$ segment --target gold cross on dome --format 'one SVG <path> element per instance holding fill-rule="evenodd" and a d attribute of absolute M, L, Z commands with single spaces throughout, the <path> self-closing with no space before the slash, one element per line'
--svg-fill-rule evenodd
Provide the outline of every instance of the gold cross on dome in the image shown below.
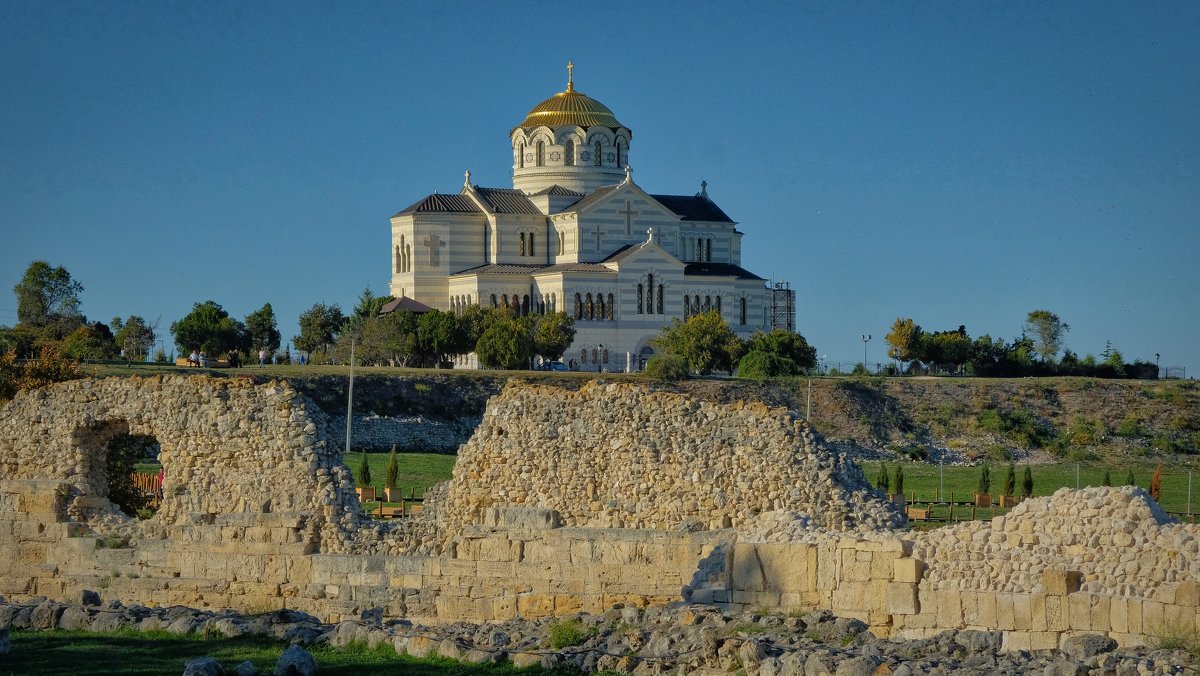
<path fill-rule="evenodd" d="M 568 60 L 568 72 L 569 74 L 567 91 L 573 91 L 573 62 Z"/>

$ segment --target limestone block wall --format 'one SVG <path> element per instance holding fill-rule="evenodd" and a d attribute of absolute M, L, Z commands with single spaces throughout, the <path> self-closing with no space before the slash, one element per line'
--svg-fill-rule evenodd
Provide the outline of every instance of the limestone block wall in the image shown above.
<path fill-rule="evenodd" d="M 904 516 L 870 487 L 857 467 L 844 455 L 825 446 L 803 420 L 784 410 L 753 404 L 714 405 L 682 395 L 652 391 L 633 385 L 593 381 L 576 392 L 550 386 L 511 385 L 490 401 L 481 424 L 470 441 L 461 448 L 443 513 L 444 523 L 451 527 L 480 522 L 485 509 L 497 505 L 525 505 L 555 509 L 569 526 L 677 529 L 713 529 L 738 525 L 772 509 L 808 513 L 821 526 L 837 530 L 890 528 L 904 523 Z"/>

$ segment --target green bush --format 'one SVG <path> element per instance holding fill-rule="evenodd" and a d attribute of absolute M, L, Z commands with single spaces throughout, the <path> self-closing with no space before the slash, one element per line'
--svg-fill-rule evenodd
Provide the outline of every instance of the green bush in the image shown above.
<path fill-rule="evenodd" d="M 1011 496 L 1015 495 L 1016 487 L 1016 478 L 1014 465 L 1010 462 L 1007 467 L 1003 485 L 1003 495 L 1007 496 Z"/>
<path fill-rule="evenodd" d="M 389 454 L 388 461 L 385 472 L 385 486 L 392 489 L 396 489 L 399 473 L 398 460 L 396 446 L 393 445 Z"/>
<path fill-rule="evenodd" d="M 1027 463 L 1023 471 L 1022 484 L 1022 495 L 1026 498 L 1032 497 L 1033 493 L 1034 483 L 1031 468 Z"/>
<path fill-rule="evenodd" d="M 689 369 L 686 360 L 681 356 L 669 354 L 652 357 L 647 364 L 644 373 L 648 376 L 660 380 L 674 382 L 689 378 Z"/>
<path fill-rule="evenodd" d="M 1116 434 L 1123 437 L 1140 437 L 1144 435 L 1144 431 L 1140 422 L 1136 417 L 1130 416 L 1120 422 L 1116 429 Z"/>
<path fill-rule="evenodd" d="M 792 359 L 771 353 L 754 350 L 747 353 L 738 363 L 737 374 L 738 378 L 760 379 L 800 375 L 801 371 L 799 367 Z"/>
<path fill-rule="evenodd" d="M 591 635 L 578 620 L 567 620 L 560 622 L 556 622 L 551 625 L 549 635 L 550 647 L 557 650 L 582 644 Z"/>
<path fill-rule="evenodd" d="M 902 465 L 897 464 L 893 481 L 892 481 L 894 493 L 903 495 L 904 490 L 904 474 Z"/>
<path fill-rule="evenodd" d="M 361 459 L 357 474 L 358 483 L 360 487 L 369 487 L 372 483 L 372 477 L 366 452 L 364 451 L 361 455 Z"/>
<path fill-rule="evenodd" d="M 886 495 L 890 493 L 891 480 L 886 465 L 881 461 L 880 466 L 879 473 L 876 478 L 876 487 Z"/>
<path fill-rule="evenodd" d="M 977 486 L 977 492 L 980 494 L 989 494 L 991 489 L 990 469 L 988 465 L 985 464 L 981 467 L 979 479 Z"/>

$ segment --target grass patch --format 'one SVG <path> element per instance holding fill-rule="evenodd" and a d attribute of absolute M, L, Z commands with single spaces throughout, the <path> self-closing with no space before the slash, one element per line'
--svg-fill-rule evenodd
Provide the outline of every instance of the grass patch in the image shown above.
<path fill-rule="evenodd" d="M 274 639 L 259 637 L 245 637 L 234 639 L 207 639 L 198 635 L 179 636 L 162 631 L 98 633 L 74 631 L 17 631 L 12 633 L 12 650 L 0 663 L 0 673 L 16 675 L 35 674 L 73 674 L 85 676 L 111 674 L 156 676 L 162 674 L 182 673 L 185 662 L 201 657 L 213 657 L 229 670 L 247 659 L 254 664 L 259 673 L 272 674 L 276 662 L 287 645 Z M 490 666 L 465 665 L 443 659 L 418 660 L 405 655 L 398 655 L 390 644 L 384 643 L 372 650 L 360 644 L 337 648 L 323 644 L 309 647 L 323 674 L 413 674 L 422 675 L 543 673 L 538 670 L 517 670 L 509 664 Z"/>
<path fill-rule="evenodd" d="M 1123 485 L 1130 470 L 1134 475 L 1135 485 L 1147 490 L 1156 462 L 1132 461 L 1108 464 L 1100 462 L 1080 463 L 1080 487 L 1102 486 L 1104 471 L 1109 471 L 1114 484 Z M 1063 487 L 1076 488 L 1076 464 L 1072 462 L 1032 465 L 1035 497 L 1049 495 Z M 937 464 L 917 463 L 903 463 L 906 495 L 911 499 L 914 493 L 921 502 L 936 499 L 939 481 L 939 468 Z M 1172 512 L 1187 512 L 1188 467 L 1184 465 L 1164 465 L 1161 500 L 1162 508 Z M 976 490 L 980 467 L 956 467 L 944 466 L 945 499 L 969 500 Z M 1192 514 L 1200 513 L 1200 471 L 1193 479 Z M 994 465 L 992 494 L 997 497 L 1000 489 L 998 480 L 1000 470 Z M 877 475 L 877 464 L 859 465 L 866 477 Z M 1023 465 L 1018 463 L 1016 467 L 1019 487 L 1019 480 Z"/>
<path fill-rule="evenodd" d="M 1166 650 L 1181 650 L 1190 654 L 1192 658 L 1200 660 L 1200 635 L 1179 623 L 1167 623 L 1158 629 L 1157 634 L 1156 648 Z"/>
<path fill-rule="evenodd" d="M 582 644 L 588 639 L 596 634 L 596 630 L 588 630 L 579 620 L 567 620 L 553 623 L 550 628 L 549 639 L 550 647 L 557 650 Z"/>

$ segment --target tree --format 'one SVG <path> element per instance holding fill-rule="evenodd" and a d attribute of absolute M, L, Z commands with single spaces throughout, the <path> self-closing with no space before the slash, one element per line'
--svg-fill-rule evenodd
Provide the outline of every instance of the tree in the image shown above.
<path fill-rule="evenodd" d="M 157 325 L 148 325 L 141 316 L 131 315 L 124 321 L 119 317 L 114 317 L 110 324 L 111 329 L 115 332 L 115 341 L 117 349 L 121 351 L 126 359 L 139 362 L 144 361 L 156 342 L 156 331 Z"/>
<path fill-rule="evenodd" d="M 977 489 L 978 494 L 989 494 L 991 486 L 990 471 L 988 464 L 984 464 L 981 468 Z"/>
<path fill-rule="evenodd" d="M 300 334 L 293 338 L 293 343 L 299 351 L 308 352 L 328 352 L 333 344 L 336 337 L 346 320 L 338 304 L 327 305 L 318 302 L 299 316 Z"/>
<path fill-rule="evenodd" d="M 1062 346 L 1063 337 L 1069 330 L 1069 326 L 1062 321 L 1059 316 L 1047 310 L 1035 310 L 1028 314 L 1024 327 L 1025 334 L 1033 339 L 1035 353 L 1039 354 L 1043 362 L 1052 362 Z"/>
<path fill-rule="evenodd" d="M 676 317 L 655 341 L 655 345 L 667 353 L 683 357 L 691 370 L 701 375 L 706 375 L 716 371 L 731 371 L 743 350 L 744 345 L 716 310 L 694 315 L 682 322 Z"/>
<path fill-rule="evenodd" d="M 671 354 L 660 354 L 652 357 L 647 363 L 643 373 L 648 377 L 667 382 L 676 382 L 687 379 L 690 375 L 688 363 L 682 356 Z"/>
<path fill-rule="evenodd" d="M 245 330 L 241 322 L 231 318 L 221 306 L 212 300 L 196 303 L 190 313 L 178 321 L 171 324 L 170 330 L 175 338 L 176 346 L 182 354 L 196 348 L 211 355 L 221 354 L 241 347 Z"/>
<path fill-rule="evenodd" d="M 892 482 L 892 488 L 895 494 L 903 496 L 904 486 L 904 475 L 902 465 L 898 464 L 896 466 L 894 478 Z"/>
<path fill-rule="evenodd" d="M 1133 470 L 1129 470 L 1126 478 L 1125 485 L 1132 486 L 1136 486 L 1134 475 L 1132 471 Z"/>
<path fill-rule="evenodd" d="M 919 360 L 923 334 L 922 328 L 910 318 L 897 318 L 893 324 L 890 332 L 884 337 L 889 346 L 887 353 L 890 358 L 904 362 Z"/>
<path fill-rule="evenodd" d="M 796 332 L 776 328 L 768 332 L 756 332 L 749 340 L 744 349 L 748 352 L 756 351 L 775 355 L 790 360 L 796 367 L 798 373 L 803 370 L 815 368 L 816 364 L 816 349 L 810 345 L 802 335 Z"/>
<path fill-rule="evenodd" d="M 108 326 L 100 322 L 80 327 L 62 340 L 62 350 L 64 355 L 77 360 L 88 360 L 92 361 L 112 359 L 116 356 L 117 350 L 113 335 Z"/>
<path fill-rule="evenodd" d="M 530 360 L 533 355 L 533 342 L 528 335 L 524 326 L 516 320 L 502 315 L 498 320 L 491 322 L 480 337 L 475 350 L 481 365 L 486 368 L 499 369 L 524 369 L 529 367 Z"/>
<path fill-rule="evenodd" d="M 69 323 L 79 324 L 83 322 L 79 309 L 80 301 L 79 296 L 84 290 L 83 285 L 72 279 L 70 273 L 62 266 L 52 267 L 45 261 L 38 260 L 31 262 L 22 279 L 14 288 L 17 300 L 18 323 L 39 327 L 45 327 L 67 319 Z"/>
<path fill-rule="evenodd" d="M 564 312 L 553 312 L 538 317 L 533 331 L 533 348 L 535 353 L 548 360 L 555 361 L 560 360 L 573 341 L 576 334 L 574 319 L 570 317 Z"/>
<path fill-rule="evenodd" d="M 920 360 L 934 364 L 949 365 L 958 368 L 967 362 L 971 354 L 972 344 L 964 326 L 960 325 L 957 330 L 935 332 L 931 334 L 923 334 L 921 339 Z"/>
<path fill-rule="evenodd" d="M 397 487 L 399 473 L 398 462 L 398 458 L 395 445 L 393 445 L 390 451 L 387 465 L 385 471 L 385 488 L 393 490 Z"/>
<path fill-rule="evenodd" d="M 1003 485 L 1003 495 L 1010 497 L 1014 496 L 1016 491 L 1016 482 L 1015 469 L 1014 464 L 1010 462 L 1007 467 Z"/>
<path fill-rule="evenodd" d="M 435 309 L 420 315 L 417 320 L 418 349 L 425 360 L 431 359 L 435 362 L 441 362 L 446 355 L 457 353 L 456 348 L 462 344 L 460 323 L 457 316 L 449 312 L 444 312 Z"/>
<path fill-rule="evenodd" d="M 364 450 L 361 455 L 361 459 L 357 474 L 357 478 L 359 486 L 364 487 L 369 487 L 372 482 L 372 478 L 367 454 Z"/>
<path fill-rule="evenodd" d="M 1023 471 L 1022 486 L 1022 494 L 1024 498 L 1030 498 L 1033 494 L 1034 482 L 1031 468 L 1027 463 Z"/>
<path fill-rule="evenodd" d="M 880 464 L 879 473 L 876 478 L 876 486 L 886 495 L 890 494 L 891 480 L 888 470 L 885 464 L 881 460 Z"/>
<path fill-rule="evenodd" d="M 1162 476 L 1162 464 L 1157 464 L 1150 483 L 1150 492 L 1151 498 L 1157 502 L 1160 501 Z"/>
<path fill-rule="evenodd" d="M 85 373 L 81 372 L 77 362 L 63 357 L 55 345 L 49 344 L 40 347 L 38 356 L 19 363 L 14 352 L 0 353 L 0 403 L 10 400 L 19 391 L 32 389 L 53 383 L 85 377 Z"/>
<path fill-rule="evenodd" d="M 269 357 L 279 350 L 281 339 L 281 335 L 277 327 L 276 318 L 270 303 L 265 303 L 263 307 L 258 310 L 247 315 L 245 319 L 246 338 L 250 352 L 255 353 L 264 349 Z"/>
<path fill-rule="evenodd" d="M 1104 472 L 1101 485 L 1103 486 L 1112 487 L 1112 480 L 1111 476 L 1110 471 L 1106 468 Z"/>

